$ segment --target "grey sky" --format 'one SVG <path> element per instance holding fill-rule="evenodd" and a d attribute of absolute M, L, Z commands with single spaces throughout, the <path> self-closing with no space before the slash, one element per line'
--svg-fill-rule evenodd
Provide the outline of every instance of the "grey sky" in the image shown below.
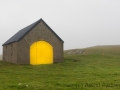
<path fill-rule="evenodd" d="M 98 45 L 119 45 L 120 43 L 120 0 L 0 0 L 0 51 L 0 55 L 2 52 L 2 44 L 17 32 L 21 29 L 34 22 L 41 18 L 61 37 L 64 41 L 64 49 L 67 50 L 65 49 L 83 48 Z"/>

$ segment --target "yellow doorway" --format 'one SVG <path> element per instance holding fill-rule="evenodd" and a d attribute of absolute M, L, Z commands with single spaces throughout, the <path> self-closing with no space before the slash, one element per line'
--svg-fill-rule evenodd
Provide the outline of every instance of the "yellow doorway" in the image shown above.
<path fill-rule="evenodd" d="M 38 41 L 34 43 L 30 46 L 30 64 L 34 65 L 41 64 L 52 64 L 53 62 L 53 48 L 48 42 L 42 41 Z"/>

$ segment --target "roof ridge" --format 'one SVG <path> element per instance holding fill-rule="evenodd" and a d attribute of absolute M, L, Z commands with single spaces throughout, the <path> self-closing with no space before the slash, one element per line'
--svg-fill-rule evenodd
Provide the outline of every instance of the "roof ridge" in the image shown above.
<path fill-rule="evenodd" d="M 43 19 L 41 19 L 46 26 L 53 32 L 51 33 L 54 33 L 57 37 L 58 38 L 64 43 L 64 41 L 53 31 Z"/>
<path fill-rule="evenodd" d="M 20 30 L 14 35 L 3 44 L 4 45 L 10 44 L 10 43 L 14 42 L 19 41 L 27 34 L 37 25 L 42 21 L 46 26 L 46 27 L 50 29 L 51 32 L 55 34 L 55 36 L 59 39 L 64 43 L 64 41 L 51 29 L 45 22 L 42 18 L 37 21 L 31 24 Z"/>

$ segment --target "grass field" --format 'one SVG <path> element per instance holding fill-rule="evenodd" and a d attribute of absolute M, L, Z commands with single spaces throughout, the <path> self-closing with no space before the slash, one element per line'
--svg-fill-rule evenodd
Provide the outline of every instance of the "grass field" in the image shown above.
<path fill-rule="evenodd" d="M 100 47 L 96 46 L 96 47 L 94 47 L 85 49 L 84 53 L 82 54 L 66 54 L 65 52 L 64 59 L 65 61 L 62 63 L 57 63 L 50 65 L 38 65 L 34 66 L 30 65 L 17 65 L 1 61 L 0 62 L 0 90 L 120 90 L 120 52 L 118 51 L 119 48 L 115 46 L 114 47 L 113 45 L 111 50 L 109 50 L 110 46 L 108 47 L 107 45 L 106 48 L 104 47 L 106 49 L 99 49 L 99 48 L 103 48 L 101 45 Z M 96 49 L 94 48 L 98 47 Z M 117 48 L 118 48 L 118 49 L 114 49 Z M 104 54 L 103 53 L 104 50 Z"/>
<path fill-rule="evenodd" d="M 106 45 L 102 46 L 96 46 L 83 49 L 78 49 L 66 50 L 65 53 L 66 55 L 67 53 L 72 51 L 72 53 L 78 52 L 76 51 L 78 50 L 82 51 L 84 52 L 80 54 L 83 55 L 98 55 L 96 54 L 103 55 L 114 56 L 118 56 L 119 58 L 120 52 L 120 45 Z"/>

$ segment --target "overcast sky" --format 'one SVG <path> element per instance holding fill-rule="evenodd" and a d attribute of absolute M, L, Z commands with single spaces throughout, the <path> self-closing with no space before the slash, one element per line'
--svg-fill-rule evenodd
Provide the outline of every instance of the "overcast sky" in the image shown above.
<path fill-rule="evenodd" d="M 120 0 L 0 0 L 0 51 L 0 55 L 2 52 L 2 44 L 17 32 L 21 29 L 38 20 L 41 18 L 61 37 L 64 41 L 64 49 L 67 50 L 65 49 L 83 48 L 98 45 L 120 45 Z"/>

